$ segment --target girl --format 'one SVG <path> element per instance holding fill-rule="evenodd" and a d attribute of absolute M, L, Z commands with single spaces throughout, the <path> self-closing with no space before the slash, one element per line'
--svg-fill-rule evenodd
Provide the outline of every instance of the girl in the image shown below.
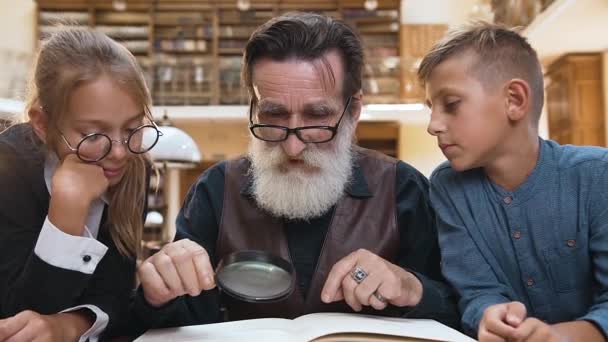
<path fill-rule="evenodd" d="M 11 127 L 0 135 L 0 316 L 0 341 L 77 340 L 95 339 L 125 333 L 123 326 L 135 280 L 136 259 L 140 250 L 148 174 L 146 153 L 154 146 L 160 134 L 150 115 L 150 96 L 135 58 L 123 47 L 101 33 L 85 29 L 66 29 L 57 33 L 44 43 L 38 55 L 27 107 L 29 122 Z"/>

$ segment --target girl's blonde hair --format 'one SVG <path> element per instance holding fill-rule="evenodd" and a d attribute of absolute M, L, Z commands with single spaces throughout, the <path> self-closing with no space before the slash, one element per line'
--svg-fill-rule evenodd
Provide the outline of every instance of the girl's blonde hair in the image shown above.
<path fill-rule="evenodd" d="M 76 88 L 86 83 L 94 81 L 102 76 L 107 76 L 115 82 L 139 104 L 148 118 L 152 118 L 150 111 L 151 99 L 144 77 L 134 56 L 124 47 L 102 33 L 87 28 L 65 28 L 60 30 L 44 42 L 36 58 L 34 73 L 28 89 L 27 111 L 42 108 L 48 119 L 46 143 L 51 149 L 56 147 L 60 134 L 55 128 L 65 118 L 70 96 Z M 136 258 L 140 255 L 143 224 L 143 219 L 146 196 L 146 182 L 147 168 L 150 163 L 147 154 L 138 154 L 129 159 L 124 176 L 120 182 L 109 190 L 108 226 L 112 238 L 122 256 Z"/>

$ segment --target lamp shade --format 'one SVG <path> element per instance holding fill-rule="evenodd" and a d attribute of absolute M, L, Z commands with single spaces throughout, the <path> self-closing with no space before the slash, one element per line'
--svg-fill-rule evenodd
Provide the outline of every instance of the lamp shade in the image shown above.
<path fill-rule="evenodd" d="M 186 133 L 181 129 L 171 126 L 159 126 L 159 129 L 162 133 L 153 149 L 149 153 L 154 161 L 184 162 L 187 163 L 197 163 L 201 161 L 201 154 L 194 140 Z M 148 135 L 144 135 L 144 141 L 152 141 L 155 137 Z"/>
<path fill-rule="evenodd" d="M 160 226 L 164 223 L 164 219 L 161 213 L 157 211 L 149 211 L 146 216 L 145 222 L 145 226 Z"/>
<path fill-rule="evenodd" d="M 4 98 L 0 98 L 0 113 L 9 113 L 14 114 L 21 113 L 23 112 L 25 108 L 25 104 L 23 102 L 16 100 Z"/>

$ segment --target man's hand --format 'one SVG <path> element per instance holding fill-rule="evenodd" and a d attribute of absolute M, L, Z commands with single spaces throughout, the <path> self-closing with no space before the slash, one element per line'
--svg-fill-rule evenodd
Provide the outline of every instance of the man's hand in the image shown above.
<path fill-rule="evenodd" d="M 142 285 L 146 302 L 155 307 L 160 307 L 175 298 L 186 294 L 197 296 L 204 290 L 209 290 L 215 287 L 214 272 L 207 253 L 205 249 L 191 240 L 183 239 L 166 245 L 158 252 L 143 262 L 138 269 L 138 275 Z"/>
<path fill-rule="evenodd" d="M 69 341 L 76 341 L 91 327 L 92 323 L 85 315 L 77 311 L 50 315 L 42 315 L 32 311 L 27 310 L 19 313 L 15 316 L 0 320 L 0 341 L 21 342 L 29 341 L 42 342 Z"/>
<path fill-rule="evenodd" d="M 333 266 L 327 278 L 322 291 L 322 302 L 329 303 L 344 300 L 354 311 L 360 311 L 363 306 L 371 306 L 377 310 L 382 310 L 389 304 L 401 307 L 418 305 L 422 297 L 422 285 L 418 278 L 409 272 L 366 250 L 360 249 L 350 254 L 339 261 Z"/>

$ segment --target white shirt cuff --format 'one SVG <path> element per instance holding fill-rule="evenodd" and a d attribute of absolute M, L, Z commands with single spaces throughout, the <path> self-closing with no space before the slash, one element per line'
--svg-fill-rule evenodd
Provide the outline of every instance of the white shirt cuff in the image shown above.
<path fill-rule="evenodd" d="M 106 328 L 109 321 L 109 318 L 107 314 L 96 306 L 92 305 L 80 305 L 75 307 L 64 310 L 61 312 L 70 312 L 85 308 L 90 310 L 96 315 L 96 319 L 92 326 L 80 337 L 79 342 L 84 342 L 88 340 L 90 342 L 94 342 L 98 341 L 100 335 L 104 330 Z"/>
<path fill-rule="evenodd" d="M 37 256 L 48 264 L 61 268 L 88 274 L 92 274 L 95 270 L 99 262 L 103 257 L 109 248 L 94 238 L 76 236 L 64 233 L 50 222 L 47 215 L 36 244 L 34 251 Z"/>

